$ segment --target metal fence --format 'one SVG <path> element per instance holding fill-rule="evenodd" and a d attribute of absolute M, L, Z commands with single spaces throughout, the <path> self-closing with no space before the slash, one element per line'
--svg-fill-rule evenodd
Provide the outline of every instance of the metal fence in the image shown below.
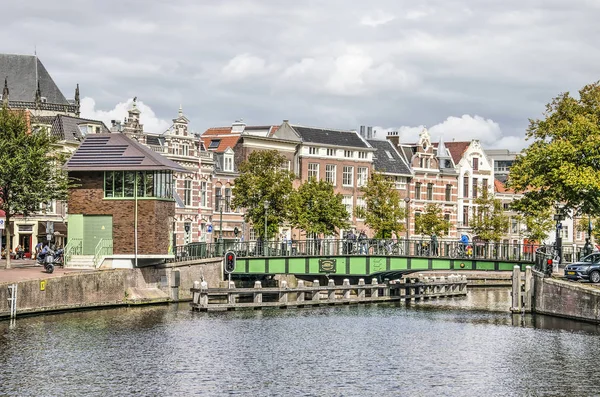
<path fill-rule="evenodd" d="M 540 245 L 528 244 L 494 243 L 475 242 L 467 244 L 454 240 L 441 240 L 437 241 L 412 239 L 407 240 L 371 239 L 358 240 L 354 239 L 309 239 L 305 240 L 284 241 L 280 240 L 264 241 L 259 240 L 243 242 L 229 241 L 221 243 L 191 243 L 184 246 L 177 246 L 175 250 L 175 258 L 171 261 L 181 261 L 217 257 L 221 256 L 227 251 L 234 251 L 238 257 L 273 257 L 308 256 L 372 255 L 423 257 L 435 257 L 452 258 L 527 261 L 533 263 Z M 575 253 L 563 252 L 563 256 L 578 255 Z"/>

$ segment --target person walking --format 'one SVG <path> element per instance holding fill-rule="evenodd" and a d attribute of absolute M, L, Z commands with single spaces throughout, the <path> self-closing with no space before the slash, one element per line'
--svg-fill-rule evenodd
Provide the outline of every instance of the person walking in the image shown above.
<path fill-rule="evenodd" d="M 439 255 L 438 248 L 438 240 L 437 236 L 434 231 L 431 236 L 431 255 L 433 256 L 437 256 Z"/>

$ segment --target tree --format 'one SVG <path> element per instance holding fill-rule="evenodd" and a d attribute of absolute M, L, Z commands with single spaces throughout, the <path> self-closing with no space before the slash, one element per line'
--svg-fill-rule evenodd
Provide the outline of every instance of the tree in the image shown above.
<path fill-rule="evenodd" d="M 433 234 L 440 236 L 447 235 L 450 228 L 450 222 L 445 219 L 442 213 L 442 209 L 439 205 L 431 204 L 427 204 L 424 212 L 419 216 L 415 218 L 415 233 L 429 236 Z"/>
<path fill-rule="evenodd" d="M 402 204 L 403 200 L 394 186 L 393 182 L 380 173 L 373 171 L 366 185 L 360 189 L 364 194 L 364 199 L 366 204 L 366 208 L 356 207 L 356 216 L 365 219 L 365 223 L 376 232 L 375 238 L 391 238 L 393 232 L 398 236 L 404 229 L 405 211 Z"/>
<path fill-rule="evenodd" d="M 518 157 L 511 168 L 508 182 L 510 187 L 525 194 L 519 203 L 522 213 L 533 214 L 552 207 L 556 203 L 560 203 L 565 211 L 594 216 L 600 215 L 600 143 L 600 81 L 581 88 L 578 98 L 573 98 L 566 92 L 556 97 L 546 107 L 543 119 L 531 120 L 525 137 L 534 142 Z"/>
<path fill-rule="evenodd" d="M 10 268 L 10 256 L 9 252 L 11 247 L 10 220 L 16 215 L 27 216 L 38 211 L 41 205 L 56 200 L 65 200 L 70 184 L 67 174 L 62 168 L 66 160 L 66 155 L 57 150 L 55 145 L 56 141 L 45 129 L 34 130 L 30 132 L 25 112 L 21 111 L 10 110 L 4 105 L 0 111 L 0 208 L 6 214 L 7 268 Z"/>
<path fill-rule="evenodd" d="M 493 195 L 489 194 L 484 188 L 474 201 L 477 206 L 473 208 L 475 212 L 470 226 L 474 234 L 484 241 L 492 241 L 496 242 L 500 241 L 502 237 L 505 233 L 509 225 L 509 220 L 504 211 L 502 202 Z"/>
<path fill-rule="evenodd" d="M 240 175 L 235 180 L 232 192 L 234 196 L 232 203 L 235 208 L 245 208 L 245 221 L 252 223 L 255 229 L 264 240 L 276 234 L 280 226 L 288 220 L 290 212 L 290 197 L 293 189 L 292 184 L 295 175 L 283 167 L 287 163 L 287 159 L 275 150 L 255 151 L 250 154 L 247 161 L 242 162 L 239 167 Z M 264 232 L 265 212 L 267 213 L 267 225 L 268 229 L 266 237 Z M 268 210 L 264 206 L 264 202 L 268 202 Z"/>
<path fill-rule="evenodd" d="M 526 229 L 522 234 L 530 241 L 541 242 L 547 237 L 549 232 L 555 227 L 555 222 L 553 218 L 552 206 L 548 208 L 543 208 L 539 209 L 535 212 L 520 213 L 519 220 L 525 224 Z"/>
<path fill-rule="evenodd" d="M 292 195 L 291 203 L 292 207 L 290 217 L 290 221 L 294 226 L 307 232 L 307 234 L 318 234 L 330 235 L 334 234 L 336 230 L 348 227 L 349 223 L 348 221 L 349 215 L 342 201 L 343 195 L 334 193 L 334 188 L 332 184 L 323 180 L 317 181 L 313 178 L 311 178 L 301 185 Z"/>

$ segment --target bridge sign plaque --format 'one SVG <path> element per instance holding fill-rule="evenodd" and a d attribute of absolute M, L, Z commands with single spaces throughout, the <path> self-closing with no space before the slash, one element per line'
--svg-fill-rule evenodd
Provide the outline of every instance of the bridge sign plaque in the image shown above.
<path fill-rule="evenodd" d="M 336 259 L 319 259 L 319 272 L 322 273 L 336 273 Z"/>

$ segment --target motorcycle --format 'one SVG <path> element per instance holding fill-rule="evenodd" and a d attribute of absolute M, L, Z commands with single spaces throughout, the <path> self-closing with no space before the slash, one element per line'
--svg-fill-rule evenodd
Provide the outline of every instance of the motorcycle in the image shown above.
<path fill-rule="evenodd" d="M 42 254 L 38 255 L 37 259 L 37 263 L 40 265 L 44 266 L 45 271 L 50 274 L 53 273 L 55 265 L 55 253 L 53 250 L 49 249 L 48 250 L 45 254 Z"/>

